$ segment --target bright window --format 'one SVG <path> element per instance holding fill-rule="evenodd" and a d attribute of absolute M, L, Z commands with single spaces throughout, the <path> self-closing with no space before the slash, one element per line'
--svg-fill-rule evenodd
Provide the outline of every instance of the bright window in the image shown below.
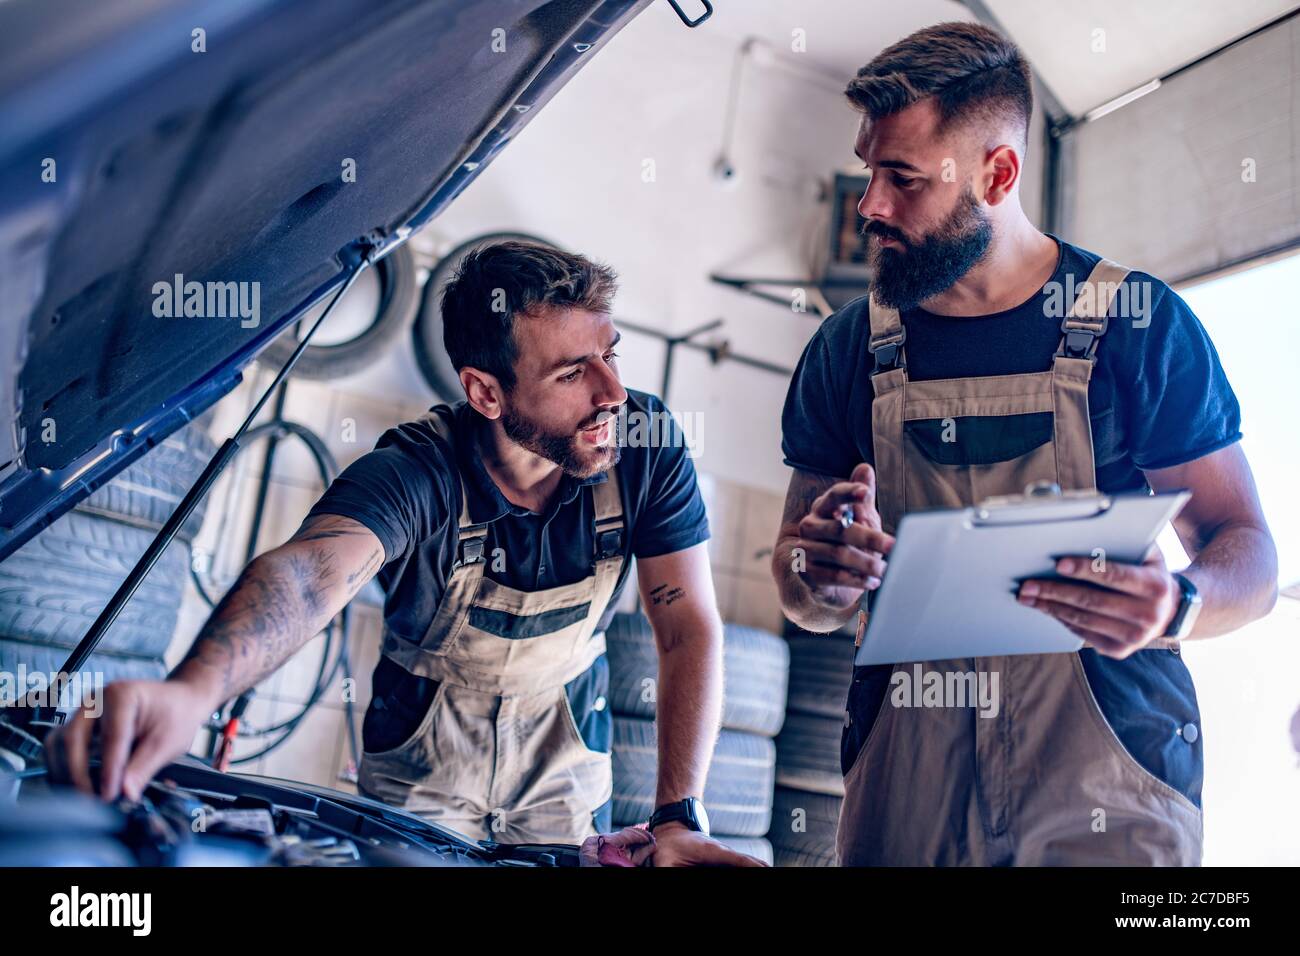
<path fill-rule="evenodd" d="M 1206 865 L 1300 864 L 1300 770 L 1289 727 L 1300 702 L 1300 600 L 1283 597 L 1274 613 L 1233 634 L 1187 645 L 1185 657 L 1196 683 L 1201 712 L 1206 761 L 1204 794 Z M 1300 327 L 1296 291 L 1300 286 L 1300 254 L 1180 290 L 1209 333 L 1242 407 L 1242 445 L 1252 467 L 1264 510 L 1279 552 L 1280 580 L 1284 585 L 1300 579 Z M 1171 532 L 1161 539 L 1171 568 L 1187 563 Z"/>

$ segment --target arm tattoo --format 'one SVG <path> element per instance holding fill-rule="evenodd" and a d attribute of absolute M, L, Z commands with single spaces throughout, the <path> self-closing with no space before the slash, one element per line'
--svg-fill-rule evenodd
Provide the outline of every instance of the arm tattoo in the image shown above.
<path fill-rule="evenodd" d="M 669 589 L 669 585 L 665 583 L 660 585 L 653 589 L 650 593 L 652 604 L 657 605 L 664 604 L 668 606 L 686 595 L 686 591 L 682 588 L 676 587 Z"/>
<path fill-rule="evenodd" d="M 308 542 L 336 538 L 362 535 L 366 529 L 353 521 L 333 515 L 323 514 L 305 520 L 291 540 L 302 542 Z"/>
<path fill-rule="evenodd" d="M 381 567 L 383 562 L 381 549 L 373 549 L 362 568 L 349 574 L 347 578 L 347 582 L 350 597 L 356 593 L 366 580 Z"/>
<path fill-rule="evenodd" d="M 340 576 L 337 553 L 326 541 L 363 532 L 333 516 L 322 516 L 305 523 L 292 540 L 298 545 L 276 559 L 265 555 L 249 564 L 215 609 L 175 673 L 191 660 L 219 675 L 224 700 L 266 679 L 327 622 L 331 607 L 338 605 L 340 596 L 349 601 L 382 562 L 382 548 L 372 549 L 362 567 Z"/>

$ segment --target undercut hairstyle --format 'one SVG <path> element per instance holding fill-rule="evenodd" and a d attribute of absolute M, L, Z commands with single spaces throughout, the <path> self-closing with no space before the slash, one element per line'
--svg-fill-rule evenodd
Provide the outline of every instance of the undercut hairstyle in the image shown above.
<path fill-rule="evenodd" d="M 1026 145 L 1033 106 L 1030 65 L 1016 45 L 995 30 L 976 23 L 949 22 L 926 27 L 888 47 L 858 71 L 844 92 L 854 108 L 875 120 L 896 113 L 926 98 L 934 97 L 939 112 L 941 132 L 954 125 L 995 127 L 1009 121 L 1021 131 L 1022 147 Z"/>
<path fill-rule="evenodd" d="M 494 375 L 508 393 L 517 382 L 514 366 L 519 354 L 514 332 L 515 318 L 524 316 L 544 319 L 548 310 L 575 308 L 609 314 L 617 287 L 617 274 L 604 264 L 539 243 L 511 240 L 485 245 L 468 254 L 442 292 L 441 304 L 446 352 L 457 371 L 470 366 Z"/>

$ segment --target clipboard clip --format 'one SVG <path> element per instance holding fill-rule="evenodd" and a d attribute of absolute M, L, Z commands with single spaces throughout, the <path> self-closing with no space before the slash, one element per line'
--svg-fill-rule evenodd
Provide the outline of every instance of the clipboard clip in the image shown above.
<path fill-rule="evenodd" d="M 1110 510 L 1112 497 L 1087 490 L 1062 491 L 1057 483 L 1046 480 L 1040 480 L 1027 485 L 1023 494 L 986 497 L 971 510 L 970 522 L 973 527 L 1001 526 L 1011 524 L 1031 524 L 1040 522 L 1094 518 Z"/>

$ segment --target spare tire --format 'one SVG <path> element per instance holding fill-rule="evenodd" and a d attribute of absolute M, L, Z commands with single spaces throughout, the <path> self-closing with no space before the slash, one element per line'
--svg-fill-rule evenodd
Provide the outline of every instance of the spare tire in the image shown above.
<path fill-rule="evenodd" d="M 723 730 L 717 742 L 707 777 L 703 799 L 712 831 L 746 837 L 763 836 L 769 828 L 771 814 L 775 751 L 772 741 L 759 735 Z M 653 811 L 657 779 L 657 744 L 655 723 L 649 720 L 615 716 L 613 724 L 613 820 L 617 827 L 645 822 Z"/>
<path fill-rule="evenodd" d="M 724 694 L 722 726 L 727 729 L 773 737 L 780 729 L 785 718 L 789 655 L 788 646 L 783 638 L 755 628 L 726 624 L 724 628 Z M 654 719 L 658 666 L 658 655 L 650 623 L 643 614 L 615 614 L 606 632 L 611 672 L 610 699 L 614 713 Z"/>
<path fill-rule="evenodd" d="M 217 447 L 206 430 L 211 415 L 205 415 L 169 436 L 103 486 L 75 506 L 77 511 L 121 520 L 155 532 L 166 523 L 215 453 Z M 176 536 L 183 541 L 192 541 L 201 527 L 206 509 L 206 495 L 197 505 Z"/>
<path fill-rule="evenodd" d="M 777 782 L 781 786 L 835 796 L 843 796 L 843 781 L 840 762 L 840 748 L 843 717 L 836 718 L 790 713 L 777 740 Z"/>
<path fill-rule="evenodd" d="M 308 345 L 290 374 L 309 380 L 328 380 L 354 374 L 374 362 L 402 336 L 411 325 L 419 299 L 416 262 L 410 249 L 404 243 L 375 263 L 372 270 L 373 280 L 366 280 L 364 272 L 339 304 L 342 308 L 348 296 L 357 295 L 358 283 L 373 281 L 378 283 L 378 305 L 373 321 L 359 334 L 347 340 L 332 344 Z M 324 306 L 320 303 L 291 329 L 283 330 L 258 356 L 258 363 L 277 369 L 285 363 L 299 344 L 298 330 L 305 335 Z M 334 297 L 332 292 L 323 302 L 327 303 Z"/>
<path fill-rule="evenodd" d="M 788 638 L 790 653 L 790 672 L 788 709 L 793 712 L 818 715 L 833 718 L 842 718 L 846 708 L 847 693 L 851 684 L 855 649 L 853 641 L 837 634 L 816 635 L 799 631 Z"/>
<path fill-rule="evenodd" d="M 774 794 L 772 822 L 768 837 L 774 848 L 775 861 L 777 866 L 836 866 L 836 836 L 842 799 L 778 786 Z"/>
<path fill-rule="evenodd" d="M 156 535 L 152 530 L 72 510 L 0 564 L 0 636 L 69 650 L 77 645 Z M 160 658 L 172 640 L 188 568 L 189 548 L 184 542 L 174 541 L 163 553 L 99 644 L 98 651 L 141 658 Z"/>
<path fill-rule="evenodd" d="M 465 257 L 475 249 L 488 244 L 510 240 L 526 241 L 554 247 L 554 243 L 531 234 L 515 232 L 496 232 L 478 236 L 456 246 L 435 265 L 421 293 L 418 313 L 412 326 L 413 350 L 419 370 L 436 397 L 444 401 L 453 401 L 463 396 L 458 374 L 446 352 L 444 343 L 441 299 L 443 290 L 454 275 Z"/>

